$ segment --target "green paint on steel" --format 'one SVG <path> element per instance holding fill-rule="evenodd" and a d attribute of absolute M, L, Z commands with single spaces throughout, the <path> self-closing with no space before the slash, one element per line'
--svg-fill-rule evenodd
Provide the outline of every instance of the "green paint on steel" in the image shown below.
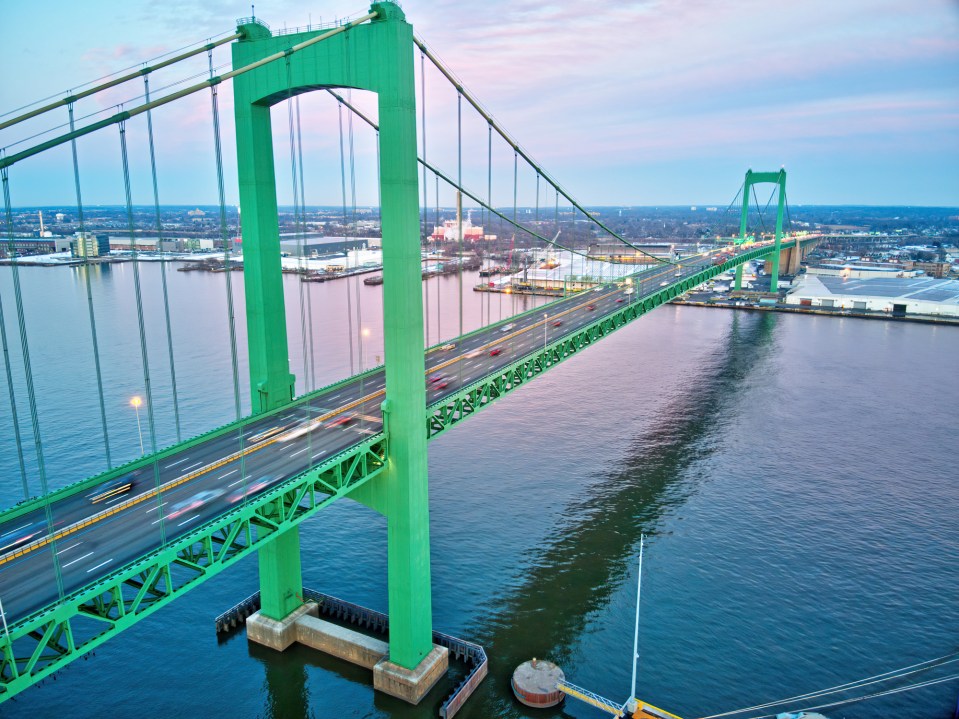
<path fill-rule="evenodd" d="M 387 440 L 379 434 L 208 523 L 132 563 L 65 597 L 60 603 L 41 610 L 9 626 L 9 633 L 0 636 L 0 702 L 5 701 L 68 664 L 248 555 L 294 534 L 298 525 L 329 504 L 386 471 Z"/>
<path fill-rule="evenodd" d="M 189 534 L 67 596 L 62 603 L 46 607 L 10 625 L 8 636 L 0 636 L 0 703 L 73 661 L 254 551 L 265 549 L 272 542 L 283 541 L 300 523 L 334 501 L 361 493 L 384 494 L 380 484 L 387 476 L 387 433 L 381 433 L 332 457 L 316 467 L 250 500 L 244 505 L 201 526 Z M 528 355 L 425 408 L 425 424 L 417 425 L 424 440 L 433 438 L 618 329 L 694 287 L 741 264 L 768 254 L 770 247 L 760 247 L 659 289 Z M 356 379 L 350 378 L 316 391 L 298 401 L 303 403 Z M 236 423 L 178 445 L 181 449 L 209 436 L 236 430 Z M 819 240 L 787 240 L 785 247 Z M 522 314 L 543 313 L 543 306 Z M 514 316 L 497 324 L 515 322 Z M 388 424 L 392 421 L 389 413 L 383 417 Z M 418 423 L 424 422 L 424 414 L 418 414 Z M 0 517 L 10 519 L 12 510 Z M 390 428 L 390 451 L 394 436 Z M 73 487 L 89 485 L 87 480 Z M 298 577 L 290 586 L 300 585 Z"/>
<path fill-rule="evenodd" d="M 774 250 L 771 256 L 772 266 L 771 270 L 770 293 L 778 293 L 778 283 L 783 231 L 783 218 L 786 195 L 786 171 L 782 169 L 777 172 L 755 172 L 747 169 L 743 190 L 743 202 L 741 212 L 741 220 L 739 238 L 745 242 L 748 210 L 748 203 L 750 191 L 755 184 L 778 184 L 778 200 Z M 742 264 L 737 269 L 734 289 L 741 290 L 742 272 Z"/>
<path fill-rule="evenodd" d="M 255 411 L 269 410 L 292 399 L 293 381 L 289 373 L 279 256 L 276 196 L 269 107 L 293 95 L 328 87 L 350 87 L 377 92 L 379 114 L 381 209 L 383 245 L 386 406 L 389 410 L 390 453 L 388 474 L 381 483 L 381 499 L 388 517 L 388 569 L 391 661 L 412 670 L 432 650 L 426 439 L 421 431 L 422 409 L 425 403 L 419 214 L 412 29 L 399 6 L 388 1 L 372 4 L 373 21 L 287 56 L 285 61 L 263 65 L 234 80 L 234 88 L 252 390 Z M 261 28 L 233 46 L 233 67 L 244 67 L 323 33 L 318 31 L 273 37 Z M 289 588 L 261 563 L 261 594 L 267 589 L 275 595 L 263 604 L 283 608 Z M 293 558 L 277 558 L 275 563 L 292 566 Z"/>

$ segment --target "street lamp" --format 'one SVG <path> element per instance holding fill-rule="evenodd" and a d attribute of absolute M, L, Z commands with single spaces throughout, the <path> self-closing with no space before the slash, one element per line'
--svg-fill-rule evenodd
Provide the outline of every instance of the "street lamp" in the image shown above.
<path fill-rule="evenodd" d="M 548 326 L 547 328 L 548 313 L 544 313 L 543 318 L 544 316 L 544 367 L 547 361 L 546 355 L 547 347 L 547 332 Z"/>
<path fill-rule="evenodd" d="M 141 456 L 145 454 L 144 450 L 141 425 L 139 415 L 139 409 L 142 403 L 142 398 L 138 396 L 131 397 L 130 404 L 135 408 L 137 423 L 139 440 L 141 452 Z"/>
<path fill-rule="evenodd" d="M 371 333 L 369 328 L 361 328 L 361 336 L 359 344 L 359 369 L 361 373 L 363 370 L 363 338 L 369 337 Z"/>

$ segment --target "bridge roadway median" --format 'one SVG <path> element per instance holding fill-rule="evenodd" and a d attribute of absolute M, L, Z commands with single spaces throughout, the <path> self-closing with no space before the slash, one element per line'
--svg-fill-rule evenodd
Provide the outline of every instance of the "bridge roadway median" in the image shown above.
<path fill-rule="evenodd" d="M 60 601 L 55 567 L 60 566 L 63 594 L 67 596 L 101 580 L 167 544 L 194 533 L 206 523 L 213 521 L 320 464 L 345 452 L 382 432 L 379 406 L 383 397 L 383 370 L 379 368 L 304 397 L 276 412 L 252 418 L 199 442 L 193 441 L 164 452 L 156 465 L 141 466 L 127 473 L 137 482 L 131 492 L 114 500 L 113 505 L 91 504 L 88 496 L 93 490 L 89 481 L 80 483 L 87 492 L 61 490 L 52 496 L 50 506 L 55 532 L 10 546 L 19 528 L 46 523 L 42 504 L 24 511 L 10 510 L 0 515 L 0 591 L 8 623 L 15 626 Z M 674 286 L 705 270 L 719 273 L 709 257 L 684 259 L 678 278 L 676 266 L 656 267 L 634 274 L 631 296 L 622 285 L 608 284 L 549 304 L 459 338 L 452 353 L 435 347 L 427 351 L 427 377 L 443 374 L 441 382 L 427 382 L 427 405 L 434 406 L 544 348 L 544 341 L 552 346 L 628 306 L 658 294 L 663 302 L 663 284 Z M 106 474 L 102 482 L 115 480 L 118 474 Z M 336 421 L 348 415 L 352 420 L 341 424 Z"/>

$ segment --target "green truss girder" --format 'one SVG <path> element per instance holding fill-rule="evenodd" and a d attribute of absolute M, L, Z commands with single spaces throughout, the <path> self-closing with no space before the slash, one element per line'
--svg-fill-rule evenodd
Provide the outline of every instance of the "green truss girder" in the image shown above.
<path fill-rule="evenodd" d="M 355 446 L 228 513 L 89 586 L 67 596 L 62 603 L 36 613 L 9 627 L 9 634 L 0 638 L 0 702 L 8 699 L 111 638 L 264 545 L 280 533 L 296 525 L 385 470 L 388 444 L 382 433 Z"/>
<path fill-rule="evenodd" d="M 291 528 L 383 472 L 388 452 L 386 436 L 381 432 L 267 492 L 89 586 L 70 594 L 62 603 L 40 611 L 10 626 L 8 636 L 0 636 L 0 703 L 61 668 L 254 551 L 286 529 Z M 431 439 L 632 321 L 718 275 L 746 262 L 771 253 L 772 248 L 765 246 L 743 252 L 721 265 L 711 266 L 623 306 L 588 325 L 520 359 L 426 408 L 426 435 Z M 245 419 L 189 440 L 179 447 L 235 430 Z M 152 458 L 113 470 L 107 477 L 152 463 Z M 305 396 L 307 400 L 355 379 L 349 378 Z M 73 493 L 96 482 L 85 480 L 59 491 Z M 24 504 L 0 516 L 24 511 Z M 783 241 L 783 248 L 791 247 L 794 240 Z M 819 241 L 813 237 L 801 245 Z M 542 307 L 523 313 L 542 312 Z M 290 405 L 275 411 L 288 411 Z"/>

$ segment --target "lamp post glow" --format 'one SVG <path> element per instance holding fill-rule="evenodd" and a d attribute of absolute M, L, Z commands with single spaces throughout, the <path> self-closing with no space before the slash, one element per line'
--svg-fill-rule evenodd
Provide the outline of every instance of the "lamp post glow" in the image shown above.
<path fill-rule="evenodd" d="M 141 456 L 145 453 L 144 450 L 141 425 L 139 415 L 139 409 L 142 403 L 142 398 L 139 396 L 135 396 L 131 398 L 130 403 L 134 408 L 136 412 L 137 425 L 138 429 L 138 434 L 141 452 Z"/>
<path fill-rule="evenodd" d="M 547 349 L 547 326 L 548 314 L 544 312 L 543 318 L 544 316 L 544 366 L 546 365 L 547 361 L 546 353 Z"/>

